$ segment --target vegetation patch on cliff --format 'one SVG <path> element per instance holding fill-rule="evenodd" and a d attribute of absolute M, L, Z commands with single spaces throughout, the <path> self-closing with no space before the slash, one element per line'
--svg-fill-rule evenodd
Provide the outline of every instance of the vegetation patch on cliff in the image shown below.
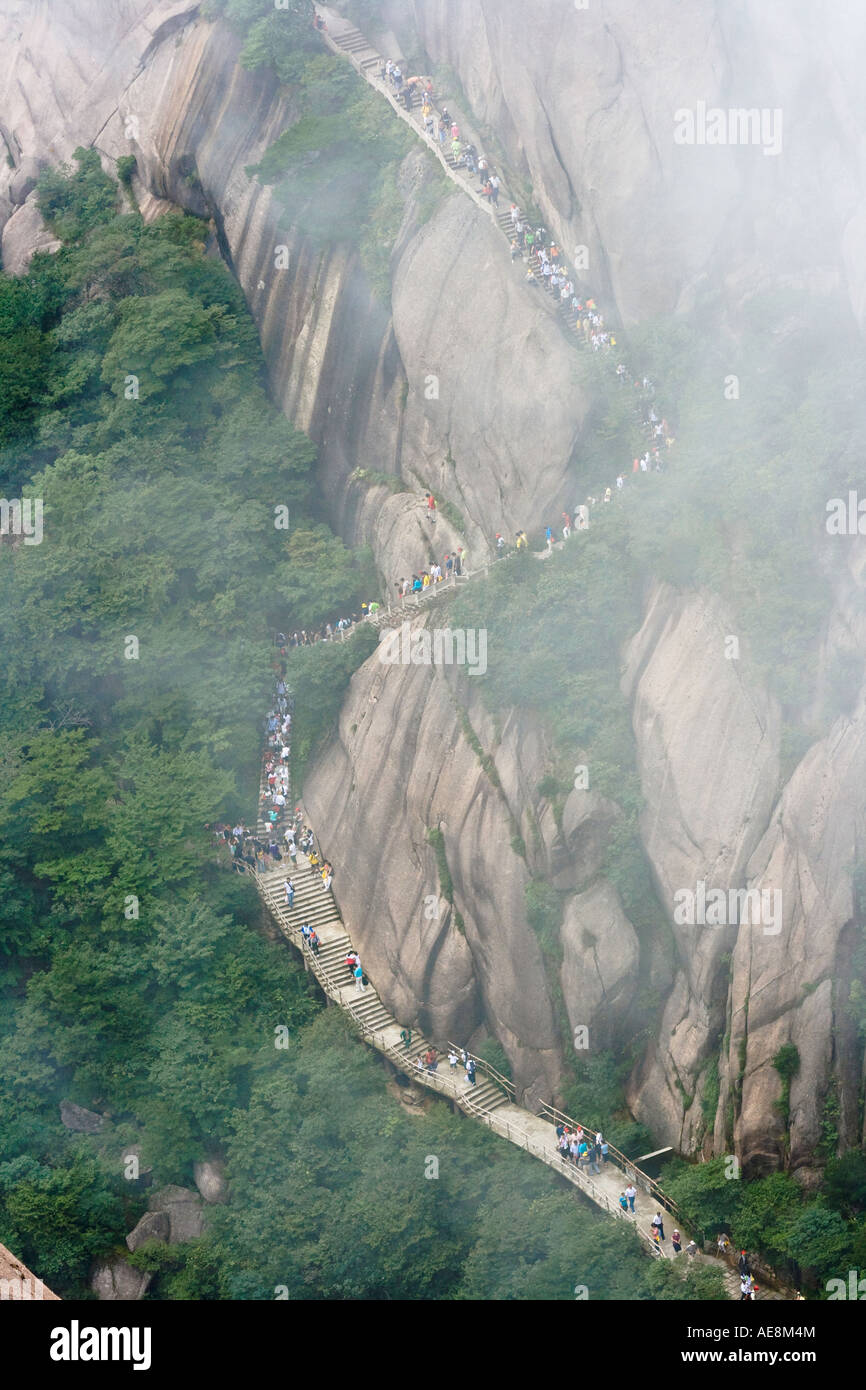
<path fill-rule="evenodd" d="M 208 12 L 223 17 L 246 38 L 241 61 L 251 69 L 270 67 L 285 88 L 295 119 L 247 173 L 273 186 L 294 227 L 316 245 L 348 244 L 356 246 L 376 297 L 387 304 L 390 294 L 390 261 L 406 212 L 408 194 L 400 186 L 400 169 L 408 153 L 419 146 L 415 137 L 345 59 L 327 51 L 312 26 L 313 8 L 298 0 L 290 10 L 275 13 L 270 0 L 211 0 Z M 435 160 L 428 155 L 418 201 L 419 220 L 427 218 L 449 185 Z"/>
<path fill-rule="evenodd" d="M 807 1194 L 789 1174 L 777 1173 L 746 1183 L 740 1177 L 735 1158 L 723 1157 L 692 1165 L 675 1158 L 666 1163 L 661 1181 L 668 1196 L 677 1202 L 689 1224 L 712 1240 L 718 1232 L 728 1233 L 734 1247 L 762 1257 L 784 1281 L 819 1296 L 826 1293 L 826 1282 L 851 1268 L 861 1271 L 866 1267 L 866 1156 L 859 1150 L 830 1161 L 821 1194 Z"/>

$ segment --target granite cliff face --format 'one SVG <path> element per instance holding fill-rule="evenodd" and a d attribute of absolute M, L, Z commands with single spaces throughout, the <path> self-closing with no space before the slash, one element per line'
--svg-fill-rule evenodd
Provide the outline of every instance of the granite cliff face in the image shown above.
<path fill-rule="evenodd" d="M 537 784 L 548 754 L 543 736 L 526 716 L 514 715 L 501 724 L 486 714 L 468 676 L 457 685 L 439 668 L 383 665 L 375 653 L 354 678 L 336 739 L 307 782 L 306 802 L 341 870 L 338 897 L 392 1009 L 444 1040 L 498 1035 L 529 1098 L 554 1092 L 567 1040 L 557 1026 L 557 991 L 570 1029 L 585 1024 L 595 1048 L 622 1047 L 634 1034 L 638 1007 L 650 991 L 664 1001 L 628 1087 L 631 1109 L 660 1140 L 688 1152 L 738 1153 L 747 1172 L 766 1172 L 784 1162 L 809 1183 L 827 1096 L 840 1100 L 839 1135 L 846 1144 L 859 1143 L 863 1049 L 848 1007 L 856 939 L 853 874 L 866 829 L 863 795 L 864 700 L 806 755 L 783 787 L 780 781 L 780 718 L 748 660 L 725 658 L 726 617 L 712 595 L 681 596 L 661 585 L 649 596 L 643 625 L 624 653 L 624 684 L 631 697 L 641 779 L 647 802 L 640 830 L 671 937 L 641 941 L 600 865 L 616 808 L 587 791 L 572 791 L 558 825 Z M 676 923 L 677 893 L 713 889 L 763 892 L 759 913 L 728 916 L 729 924 Z M 525 891 L 533 877 L 564 891 L 558 967 L 546 960 L 528 919 Z M 787 1122 L 775 1110 L 782 1086 L 772 1059 L 789 1042 L 801 1055 Z M 443 901 L 429 830 L 440 831 L 454 891 L 452 905 Z M 457 700 L 492 767 L 486 773 L 454 705 Z"/>
<path fill-rule="evenodd" d="M 415 1021 L 439 1040 L 461 1042 L 491 1031 L 507 1049 L 517 1082 L 529 1097 L 549 1098 L 557 1085 L 563 1041 L 550 986 L 560 988 L 569 1024 L 589 1026 L 597 1045 L 607 1045 L 628 1032 L 628 1009 L 636 989 L 641 948 L 612 885 L 598 878 L 605 835 L 617 810 L 589 790 L 571 793 L 558 826 L 550 806 L 535 790 L 549 754 L 541 731 L 523 715 L 494 720 L 472 688 L 473 678 L 442 666 L 398 665 L 382 661 L 382 647 L 355 676 L 334 743 L 307 781 L 304 797 L 314 823 L 326 828 L 323 845 L 351 847 L 342 855 L 337 897 L 368 964 L 395 1015 Z M 534 877 L 552 881 L 566 895 L 561 968 L 549 965 L 527 915 L 526 890 Z M 447 869 L 446 882 L 433 844 L 439 838 Z M 415 628 L 435 624 L 427 617 L 413 620 Z"/>
<path fill-rule="evenodd" d="M 513 169 L 521 169 L 566 250 L 582 244 L 589 248 L 590 281 L 625 325 L 718 298 L 731 315 L 754 291 L 782 283 L 843 288 L 863 326 L 866 296 L 862 251 L 866 212 L 862 194 L 866 133 L 859 55 L 866 40 L 866 13 L 852 6 L 829 17 L 809 0 L 771 0 L 751 6 L 726 0 L 658 0 L 650 6 L 637 0 L 534 0 L 530 14 L 520 0 L 385 0 L 383 12 L 409 52 L 419 40 L 435 63 L 448 64 L 458 75 L 475 116 L 500 142 Z M 676 111 L 697 111 L 699 101 L 710 108 L 779 111 L 780 154 L 764 156 L 762 146 L 683 145 L 674 142 Z"/>
<path fill-rule="evenodd" d="M 14 56 L 0 99 L 0 121 L 14 167 L 0 171 L 0 218 L 4 267 L 18 274 L 36 247 L 52 244 L 35 208 L 34 178 L 42 164 L 68 159 L 78 144 L 97 146 L 109 168 L 120 155 L 136 154 L 140 176 L 135 186 L 145 217 L 174 204 L 213 218 L 220 248 L 235 271 L 259 326 L 274 395 L 291 418 L 321 445 L 321 482 L 335 522 L 354 543 L 371 543 L 387 579 L 421 564 L 415 511 L 400 497 L 389 501 L 348 480 L 356 467 L 398 475 L 417 496 L 430 486 L 461 510 L 470 554 L 482 561 L 497 530 L 531 525 L 550 508 L 572 503 L 567 475 L 586 411 L 571 355 L 563 351 L 557 323 L 518 283 L 503 274 L 503 245 L 489 218 L 455 190 L 421 226 L 414 197 L 429 175 L 423 153 L 409 156 L 402 172 L 405 224 L 394 258 L 391 313 L 378 304 L 353 252 L 315 250 L 281 212 L 270 190 L 245 173 L 294 117 L 274 80 L 238 67 L 239 43 L 225 27 L 198 19 L 198 5 L 131 3 L 118 7 L 110 25 L 99 24 L 94 4 L 79 3 L 70 12 L 57 0 L 31 21 L 22 5 L 7 16 L 5 37 Z M 549 382 L 551 401 L 525 389 L 527 382 Z M 288 269 L 276 268 L 276 247 L 288 248 Z"/>
<path fill-rule="evenodd" d="M 389 1007 L 442 1041 L 498 1035 L 527 1097 L 555 1095 L 571 1030 L 585 1024 L 598 1047 L 622 1048 L 632 1037 L 637 1006 L 656 996 L 660 1013 L 630 1081 L 630 1105 L 661 1140 L 691 1152 L 736 1152 L 758 1172 L 786 1160 L 809 1181 L 826 1095 L 838 1091 L 841 1138 L 857 1139 L 863 1051 L 847 1009 L 856 931 L 852 870 L 863 841 L 864 696 L 782 783 L 779 714 L 750 662 L 725 658 L 726 616 L 710 593 L 686 598 L 658 585 L 622 658 L 646 806 L 640 829 L 670 935 L 642 941 L 600 868 L 617 809 L 591 792 L 573 791 L 558 818 L 538 789 L 548 757 L 543 732 L 523 713 L 494 721 L 468 679 L 435 668 L 386 666 L 374 655 L 354 678 L 334 742 L 311 773 L 304 795 L 337 873 L 338 899 Z M 354 252 L 315 250 L 246 171 L 294 116 L 274 82 L 238 67 L 238 40 L 188 3 L 6 0 L 0 22 L 7 71 L 0 81 L 0 134 L 10 158 L 0 172 L 3 266 L 20 273 L 35 247 L 50 244 L 31 191 L 39 168 L 92 143 L 107 163 L 134 152 L 140 168 L 134 191 L 147 218 L 177 204 L 213 219 L 215 240 L 240 281 L 258 323 L 275 399 L 319 443 L 321 487 L 346 540 L 371 544 L 387 582 L 427 559 L 429 540 L 418 496 L 429 485 L 461 511 L 471 564 L 484 561 L 496 531 L 530 527 L 573 499 L 568 478 L 588 407 L 556 323 L 505 270 L 508 255 L 489 218 L 455 192 L 424 221 L 418 199 L 429 173 L 423 155 L 409 155 L 400 174 L 406 214 L 392 262 L 391 307 L 378 303 Z M 858 315 L 866 302 L 859 246 L 866 213 L 859 205 L 863 97 L 854 58 L 861 18 L 833 28 L 805 3 L 761 5 L 759 21 L 711 0 L 689 6 L 594 0 L 589 9 L 537 0 L 530 25 L 518 0 L 414 0 L 389 14 L 399 36 L 409 14 L 431 56 L 458 72 L 476 119 L 496 131 L 510 165 L 528 180 L 563 245 L 588 245 L 591 282 L 626 323 L 718 296 L 731 315 L 750 294 L 772 282 L 843 287 Z M 783 108 L 784 153 L 675 146 L 672 109 L 697 103 Z M 674 896 L 704 880 L 709 886 L 782 890 L 782 927 L 677 925 Z M 835 651 L 866 651 L 863 542 L 853 540 L 819 662 L 829 670 Z M 527 915 L 526 887 L 539 877 L 564 894 L 556 950 L 544 949 Z M 771 1060 L 787 1041 L 801 1053 L 787 1124 L 773 1107 L 781 1086 Z M 404 493 L 351 478 L 355 468 L 400 476 Z M 803 87 L 816 54 L 829 79 L 825 92 Z M 819 154 L 808 122 L 820 101 L 825 146 Z M 451 546 L 459 537 L 440 515 L 437 544 Z M 276 247 L 288 247 L 289 269 L 275 269 Z M 442 883 L 436 831 L 452 886 Z"/>

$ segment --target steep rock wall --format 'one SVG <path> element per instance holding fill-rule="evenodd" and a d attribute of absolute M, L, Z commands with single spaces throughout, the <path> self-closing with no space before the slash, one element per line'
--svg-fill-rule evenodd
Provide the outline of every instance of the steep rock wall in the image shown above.
<path fill-rule="evenodd" d="M 483 706 L 473 677 L 439 666 L 383 663 L 380 648 L 354 676 L 334 740 L 306 780 L 304 800 L 325 847 L 341 864 L 336 886 L 339 903 L 355 931 L 364 958 L 395 1016 L 426 1029 L 441 1044 L 488 1033 L 500 1038 L 511 1060 L 517 1085 L 529 1100 L 557 1095 L 564 1047 L 562 1024 L 587 1026 L 595 1050 L 627 1040 L 634 1025 L 629 1011 L 641 973 L 640 945 L 613 886 L 598 877 L 606 833 L 615 818 L 615 808 L 590 791 L 571 793 L 559 826 L 537 786 L 549 754 L 541 730 L 524 714 L 497 720 Z M 533 879 L 553 880 L 563 894 L 562 967 L 546 952 L 529 921 L 526 892 Z M 440 836 L 454 899 L 446 897 L 430 832 Z M 412 629 L 447 625 L 447 604 L 412 622 Z M 551 992 L 554 982 L 561 988 L 562 1014 Z M 477 746 L 490 761 L 486 769 L 479 760 Z"/>
<path fill-rule="evenodd" d="M 395 1016 L 429 1030 L 439 1042 L 466 1040 L 487 1022 L 507 1047 L 519 1086 L 549 1096 L 558 1072 L 558 1038 L 539 947 L 526 921 L 523 892 L 530 878 L 524 860 L 509 847 L 513 833 L 506 796 L 495 791 L 466 740 L 456 708 L 454 685 L 442 667 L 385 665 L 376 652 L 354 678 L 341 715 L 338 737 L 306 782 L 304 799 L 328 854 L 332 845 L 340 849 L 336 890 L 340 905 L 353 925 L 362 956 Z M 495 760 L 513 785 L 523 780 L 520 755 L 513 738 L 504 740 Z M 443 892 L 430 831 L 441 832 L 453 890 L 453 904 Z"/>
<path fill-rule="evenodd" d="M 108 163 L 132 151 L 138 160 L 138 195 L 156 210 L 171 202 L 215 219 L 221 248 L 235 271 L 259 326 L 274 398 L 320 446 L 320 480 L 334 522 L 350 542 L 373 544 L 382 573 L 390 582 L 426 562 L 411 506 L 390 507 L 387 527 L 380 524 L 380 493 L 368 498 L 348 479 L 356 467 L 398 475 L 414 494 L 432 486 L 461 511 L 469 554 L 482 562 L 496 530 L 538 524 L 550 508 L 570 504 L 569 468 L 587 409 L 575 376 L 575 363 L 551 314 L 507 270 L 505 247 L 488 217 L 455 190 L 422 226 L 414 201 L 430 174 L 423 153 L 409 155 L 401 175 L 407 214 L 394 258 L 392 311 L 376 302 L 354 250 L 316 250 L 281 209 L 272 192 L 245 173 L 295 116 L 273 78 L 238 66 L 239 43 L 226 28 L 197 18 L 197 6 L 132 4 L 99 28 L 94 4 L 81 0 L 59 30 L 62 51 L 51 31 L 52 15 L 64 12 L 63 0 L 49 0 L 36 23 L 24 9 L 8 33 L 13 59 L 10 79 L 0 93 L 0 120 L 8 133 L 15 169 L 0 171 L 0 215 L 6 268 L 21 270 L 35 246 L 50 241 L 38 218 L 31 174 L 43 163 L 69 158 L 76 145 L 96 144 Z M 288 247 L 288 269 L 276 268 L 276 247 Z"/>
<path fill-rule="evenodd" d="M 863 327 L 866 279 L 860 249 L 866 210 L 862 194 L 866 142 L 860 60 L 866 38 L 866 12 L 854 6 L 834 9 L 833 22 L 809 0 L 765 0 L 759 5 L 702 0 L 684 6 L 677 0 L 593 0 L 584 8 L 558 0 L 484 0 L 385 0 L 384 13 L 407 49 L 420 41 L 433 61 L 455 71 L 476 119 L 535 189 L 548 222 L 567 251 L 579 244 L 590 248 L 588 279 L 626 324 L 689 307 L 708 295 L 732 313 L 754 291 L 781 283 L 843 290 Z M 759 146 L 683 146 L 674 142 L 675 111 L 696 109 L 701 100 L 709 107 L 781 110 L 781 154 L 766 157 Z"/>
<path fill-rule="evenodd" d="M 785 1163 L 807 1183 L 812 1182 L 826 1104 L 839 1102 L 838 1134 L 843 1146 L 859 1142 L 863 1049 L 848 1003 L 856 966 L 852 956 L 862 938 L 853 881 L 864 840 L 863 756 L 864 696 L 802 760 L 782 790 L 779 784 L 779 716 L 747 662 L 724 659 L 725 620 L 717 602 L 700 596 L 684 600 L 661 587 L 651 596 L 643 629 L 627 648 L 624 681 L 632 696 L 640 772 L 648 804 L 641 823 L 644 843 L 675 938 L 678 969 L 654 1039 L 633 1073 L 628 1094 L 633 1110 L 664 1140 L 687 1150 L 737 1153 L 750 1173 L 764 1173 Z M 675 896 L 680 888 L 695 891 L 699 878 L 710 888 L 756 889 L 771 894 L 757 923 L 728 918 L 729 925 L 675 924 Z M 846 649 L 862 623 L 864 545 L 855 539 L 837 589 L 839 602 L 828 625 L 828 643 Z M 777 1111 L 783 1085 L 772 1061 L 786 1043 L 797 1048 L 801 1068 L 792 1082 L 789 1118 Z M 706 1126 L 700 1102 L 711 1093 L 710 1067 L 718 1067 L 719 1101 Z"/>

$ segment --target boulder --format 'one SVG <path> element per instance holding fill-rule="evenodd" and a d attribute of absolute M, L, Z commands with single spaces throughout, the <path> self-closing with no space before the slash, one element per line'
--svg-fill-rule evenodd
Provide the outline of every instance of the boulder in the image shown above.
<path fill-rule="evenodd" d="M 224 1164 L 218 1160 L 210 1160 L 194 1163 L 194 1179 L 197 1187 L 205 1202 L 211 1204 L 221 1204 L 226 1202 L 228 1197 L 228 1184 L 224 1175 Z"/>
<path fill-rule="evenodd" d="M 340 902 L 356 943 L 386 1005 L 398 1020 L 415 1023 L 442 1048 L 451 1039 L 468 1038 L 482 1025 L 506 1047 L 518 1091 L 551 1098 L 559 1078 L 558 1035 L 539 942 L 527 919 L 525 891 L 530 879 L 529 865 L 515 846 L 515 820 L 533 800 L 519 767 L 523 720 L 504 728 L 495 755 L 496 785 L 481 764 L 458 719 L 448 667 L 382 665 L 375 653 L 354 677 L 341 714 L 339 732 L 306 780 L 305 802 L 325 848 L 353 842 L 354 851 L 341 859 Z M 492 721 L 474 697 L 468 715 L 484 749 L 494 746 Z M 441 874 L 430 830 L 438 831 L 454 894 L 451 911 L 443 901 Z M 539 761 L 535 759 L 531 777 L 537 783 Z"/>
<path fill-rule="evenodd" d="M 9 181 L 8 190 L 10 201 L 16 206 L 21 206 L 35 189 L 40 170 L 40 160 L 29 156 L 24 158 Z"/>
<path fill-rule="evenodd" d="M 585 887 L 601 870 L 609 831 L 620 814 L 615 804 L 588 789 L 572 791 L 566 800 L 562 816 L 562 840 L 566 849 L 565 860 L 567 866 L 551 866 L 559 870 L 553 876 L 554 885 L 560 888 L 573 887 L 579 889 Z"/>
<path fill-rule="evenodd" d="M 63 1100 L 60 1104 L 60 1111 L 61 1121 L 65 1127 L 73 1132 L 95 1134 L 100 1132 L 104 1127 L 106 1120 L 104 1116 L 80 1106 L 67 1100 Z"/>
<path fill-rule="evenodd" d="M 170 1217 L 165 1211 L 154 1211 L 145 1213 L 134 1228 L 126 1237 L 126 1243 L 129 1250 L 133 1252 L 146 1242 L 152 1240 L 163 1242 L 168 1242 L 170 1235 Z"/>
<path fill-rule="evenodd" d="M 2 248 L 3 270 L 13 275 L 23 275 L 27 270 L 33 255 L 38 251 L 54 254 L 62 245 L 44 223 L 34 195 L 30 195 L 23 205 L 15 208 L 2 229 Z"/>
<path fill-rule="evenodd" d="M 90 1286 L 96 1293 L 99 1301 L 137 1301 L 142 1299 L 151 1281 L 152 1275 L 138 1270 L 126 1262 L 121 1255 L 96 1265 L 91 1276 Z"/>
<path fill-rule="evenodd" d="M 204 1228 L 204 1218 L 201 1198 L 197 1192 L 175 1185 L 167 1185 L 151 1195 L 149 1202 L 149 1211 L 164 1213 L 168 1216 L 170 1228 L 167 1242 L 174 1244 L 196 1239 L 202 1235 Z"/>

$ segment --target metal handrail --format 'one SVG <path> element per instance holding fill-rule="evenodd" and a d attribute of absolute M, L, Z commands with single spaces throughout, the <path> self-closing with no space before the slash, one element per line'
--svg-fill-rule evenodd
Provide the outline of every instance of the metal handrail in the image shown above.
<path fill-rule="evenodd" d="M 471 1089 L 464 1091 L 459 1090 L 449 1072 L 431 1072 L 425 1068 L 409 1067 L 410 1056 L 401 1047 L 385 1039 L 384 1028 L 371 1025 L 358 1011 L 355 1000 L 340 1000 L 341 1006 L 351 1017 L 363 1036 L 368 1039 L 402 1071 L 414 1076 L 427 1088 L 449 1096 L 469 1114 L 480 1120 L 544 1162 L 589 1196 L 599 1207 L 618 1218 L 627 1219 L 618 1206 L 584 1173 L 570 1165 L 562 1166 L 554 1158 L 558 1151 L 538 1144 L 526 1130 L 486 1109 L 474 1099 Z M 339 997 L 346 987 L 335 979 L 326 965 L 306 949 L 299 929 L 284 921 L 285 913 L 281 906 L 269 903 L 259 877 L 259 891 L 266 904 L 276 917 L 283 932 L 311 963 L 313 970 L 329 997 Z M 489 1070 L 506 1091 L 515 1089 L 495 1067 L 467 1052 L 485 1072 Z M 637 1227 L 638 1234 L 656 1257 L 664 1255 L 649 1234 Z"/>
<path fill-rule="evenodd" d="M 522 1147 L 554 1169 L 575 1186 L 589 1196 L 594 1203 L 618 1219 L 628 1220 L 654 1256 L 664 1258 L 664 1252 L 656 1244 L 649 1233 L 636 1226 L 614 1201 L 584 1174 L 570 1165 L 563 1167 L 553 1160 L 553 1151 L 536 1143 L 526 1130 L 519 1128 L 498 1115 L 497 1111 L 486 1112 L 470 1103 L 467 1107 L 492 1128 L 505 1131 L 505 1136 L 512 1142 L 522 1141 Z"/>
<path fill-rule="evenodd" d="M 513 1083 L 488 1061 L 449 1041 L 447 1045 L 452 1050 L 473 1060 L 476 1065 L 476 1069 L 487 1075 L 503 1089 L 512 1101 L 516 1101 L 516 1089 Z"/>
<path fill-rule="evenodd" d="M 667 1197 L 657 1183 L 624 1154 L 606 1140 L 608 1144 L 608 1153 L 628 1177 L 638 1181 L 647 1193 L 652 1195 L 673 1214 L 684 1221 L 681 1210 L 673 1200 Z M 578 1123 L 563 1112 L 546 1102 L 540 1102 L 540 1113 L 557 1123 L 564 1122 L 570 1130 L 578 1129 Z M 594 1127 L 581 1125 L 581 1129 L 588 1133 L 596 1132 Z"/>

